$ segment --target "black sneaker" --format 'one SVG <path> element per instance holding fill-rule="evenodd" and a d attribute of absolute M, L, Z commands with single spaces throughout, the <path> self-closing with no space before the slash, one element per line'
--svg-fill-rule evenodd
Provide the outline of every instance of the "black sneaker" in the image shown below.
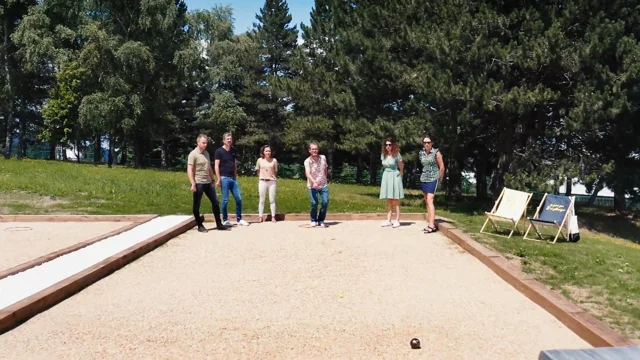
<path fill-rule="evenodd" d="M 198 226 L 198 231 L 203 233 L 207 233 L 209 231 L 203 226 Z"/>

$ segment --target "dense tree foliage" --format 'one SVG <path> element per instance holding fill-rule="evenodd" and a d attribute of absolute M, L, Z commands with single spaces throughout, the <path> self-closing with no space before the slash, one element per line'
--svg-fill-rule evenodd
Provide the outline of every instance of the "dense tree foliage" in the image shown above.
<path fill-rule="evenodd" d="M 266 0 L 251 31 L 234 35 L 232 9 L 218 5 L 209 10 L 188 10 L 183 0 L 6 0 L 0 2 L 3 23 L 0 109 L 3 155 L 25 157 L 29 143 L 46 146 L 53 160 L 57 146 L 72 147 L 94 154 L 93 161 L 102 162 L 102 147 L 108 147 L 108 164 L 145 165 L 144 159 L 156 159 L 163 170 L 182 165 L 198 133 L 207 133 L 218 147 L 223 132 L 232 131 L 242 154 L 242 169 L 250 169 L 262 145 L 271 143 L 281 163 L 302 163 L 309 141 L 318 142 L 329 160 L 332 174 L 352 166 L 358 183 L 374 183 L 378 177 L 380 144 L 385 136 L 397 137 L 407 168 L 405 181 L 413 184 L 420 169 L 417 159 L 421 135 L 430 134 L 443 154 L 447 168 L 445 191 L 454 198 L 461 195 L 464 173 L 475 173 L 477 197 L 496 196 L 504 186 L 537 191 L 551 191 L 561 183 L 577 178 L 595 192 L 607 187 L 615 191 L 615 210 L 626 211 L 625 197 L 637 198 L 640 185 L 640 6 L 633 0 L 512 1 L 412 0 L 368 1 L 316 0 L 308 25 L 292 23 L 287 0 Z"/>

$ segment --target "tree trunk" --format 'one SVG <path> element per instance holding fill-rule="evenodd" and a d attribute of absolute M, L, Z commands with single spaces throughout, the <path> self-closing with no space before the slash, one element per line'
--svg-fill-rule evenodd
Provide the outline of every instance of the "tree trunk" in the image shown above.
<path fill-rule="evenodd" d="M 18 160 L 22 160 L 26 155 L 26 148 L 27 148 L 25 132 L 26 132 L 26 126 L 24 117 L 20 116 L 22 117 L 19 120 L 19 138 L 18 145 L 17 158 Z"/>
<path fill-rule="evenodd" d="M 595 202 L 597 198 L 598 194 L 604 187 L 604 182 L 600 180 L 597 180 L 594 185 L 593 187 L 593 191 L 588 201 L 588 206 L 592 206 Z"/>
<path fill-rule="evenodd" d="M 486 174 L 487 166 L 487 156 L 486 151 L 482 150 L 479 154 L 475 162 L 475 169 L 476 191 L 476 199 L 481 200 L 485 200 L 487 197 L 487 173 Z"/>
<path fill-rule="evenodd" d="M 135 158 L 134 167 L 137 168 L 141 168 L 142 166 L 143 156 L 142 145 L 139 140 L 134 143 L 134 154 Z"/>
<path fill-rule="evenodd" d="M 167 170 L 168 168 L 168 147 L 167 143 L 166 138 L 162 140 L 161 145 L 161 169 L 163 170 Z"/>
<path fill-rule="evenodd" d="M 565 196 L 571 196 L 572 192 L 572 179 L 568 177 L 567 176 L 566 183 Z"/>
<path fill-rule="evenodd" d="M 614 200 L 613 204 L 614 208 L 614 211 L 619 214 L 626 214 L 627 210 L 627 207 L 625 195 L 625 191 L 621 189 L 617 188 L 615 189 L 614 190 Z"/>
<path fill-rule="evenodd" d="M 334 150 L 330 147 L 327 152 L 326 159 L 327 157 L 328 175 L 328 180 L 332 180 L 333 179 L 334 169 Z"/>
<path fill-rule="evenodd" d="M 7 125 L 5 143 L 4 153 L 4 157 L 5 159 L 9 159 L 11 155 L 12 141 L 13 130 L 12 127 L 13 119 L 13 115 L 11 111 L 8 111 L 5 116 L 7 120 Z"/>
<path fill-rule="evenodd" d="M 414 163 L 404 162 L 404 167 L 403 186 L 406 188 L 412 188 L 414 183 L 415 183 L 414 178 L 414 169 L 413 171 Z"/>
<path fill-rule="evenodd" d="M 377 152 L 372 151 L 371 153 L 370 151 L 370 177 L 369 182 L 370 180 L 370 185 L 377 185 L 377 173 L 379 158 L 377 155 Z"/>
<path fill-rule="evenodd" d="M 49 144 L 49 155 L 48 159 L 51 160 L 55 160 L 56 158 L 56 142 L 52 141 L 50 141 Z"/>
<path fill-rule="evenodd" d="M 613 188 L 614 194 L 614 201 L 613 203 L 614 211 L 619 214 L 627 214 L 627 205 L 625 195 L 627 189 L 623 182 L 624 174 L 631 169 L 625 166 L 625 161 L 622 159 L 618 159 L 615 163 L 614 176 L 614 184 Z"/>
<path fill-rule="evenodd" d="M 98 164 L 102 162 L 102 155 L 101 138 L 100 134 L 96 134 L 95 136 L 94 153 L 94 159 L 93 159 L 95 164 Z"/>
<path fill-rule="evenodd" d="M 121 152 L 121 158 L 119 164 L 119 165 L 124 166 L 127 164 L 128 160 L 127 142 L 127 138 L 123 136 L 121 144 L 121 149 L 120 154 Z"/>
<path fill-rule="evenodd" d="M 10 27 L 13 22 L 9 12 L 5 7 L 4 16 L 4 35 L 3 44 L 4 48 L 3 55 L 3 61 L 5 76 L 5 85 L 8 90 L 6 94 L 6 100 L 7 106 L 5 114 L 5 118 L 7 122 L 4 157 L 5 159 L 9 159 L 11 156 L 11 152 L 14 117 L 14 109 L 12 81 L 11 75 L 10 56 L 11 34 L 12 30 Z"/>
<path fill-rule="evenodd" d="M 108 161 L 108 168 L 112 168 L 114 166 L 115 160 L 115 152 L 114 147 L 115 149 L 114 138 L 113 133 L 109 135 L 109 142 Z"/>
<path fill-rule="evenodd" d="M 454 199 L 460 199 L 462 196 L 462 172 L 463 160 L 461 160 L 459 154 L 455 154 L 454 156 L 448 158 L 448 163 L 446 167 L 448 172 L 447 191 L 447 196 L 451 197 Z M 459 152 L 459 149 L 454 150 Z"/>
<path fill-rule="evenodd" d="M 504 125 L 504 131 L 502 132 L 501 141 L 502 145 L 499 153 L 498 162 L 492 180 L 492 197 L 494 201 L 496 201 L 505 185 L 504 175 L 507 173 L 511 163 L 513 155 L 513 127 L 507 114 L 503 112 L 502 117 L 503 117 L 502 122 Z"/>
<path fill-rule="evenodd" d="M 25 104 L 24 97 L 22 94 L 20 98 L 19 123 L 20 134 L 19 141 L 19 149 L 18 156 L 20 160 L 21 160 L 27 156 L 27 124 L 28 118 L 25 113 Z"/>
<path fill-rule="evenodd" d="M 79 143 L 80 143 L 77 139 L 75 142 L 75 151 L 74 151 L 76 156 L 77 162 L 80 163 L 81 161 L 81 151 Z"/>
<path fill-rule="evenodd" d="M 363 185 L 363 172 L 364 168 L 363 164 L 362 157 L 363 156 L 359 155 L 357 157 L 356 177 L 356 183 L 360 185 Z"/>

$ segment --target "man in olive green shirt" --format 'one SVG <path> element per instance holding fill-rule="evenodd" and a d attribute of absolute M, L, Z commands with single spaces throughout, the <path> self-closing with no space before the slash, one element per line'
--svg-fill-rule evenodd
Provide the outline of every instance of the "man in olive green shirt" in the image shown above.
<path fill-rule="evenodd" d="M 202 196 L 205 193 L 211 202 L 217 230 L 228 230 L 222 224 L 220 213 L 220 209 L 217 197 L 215 191 L 215 186 L 213 182 L 214 177 L 209 154 L 206 149 L 208 144 L 208 136 L 201 134 L 197 137 L 197 146 L 188 156 L 187 172 L 191 185 L 191 190 L 193 193 L 193 213 L 200 232 L 208 232 L 204 226 L 199 212 Z"/>

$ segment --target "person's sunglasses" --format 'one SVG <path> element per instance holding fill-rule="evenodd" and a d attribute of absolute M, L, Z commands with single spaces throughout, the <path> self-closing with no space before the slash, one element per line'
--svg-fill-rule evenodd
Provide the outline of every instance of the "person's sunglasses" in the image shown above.
<path fill-rule="evenodd" d="M 427 144 L 431 144 L 431 141 L 425 141 L 422 143 Z"/>
<path fill-rule="evenodd" d="M 392 146 L 392 144 L 390 143 L 386 143 L 385 146 Z"/>

